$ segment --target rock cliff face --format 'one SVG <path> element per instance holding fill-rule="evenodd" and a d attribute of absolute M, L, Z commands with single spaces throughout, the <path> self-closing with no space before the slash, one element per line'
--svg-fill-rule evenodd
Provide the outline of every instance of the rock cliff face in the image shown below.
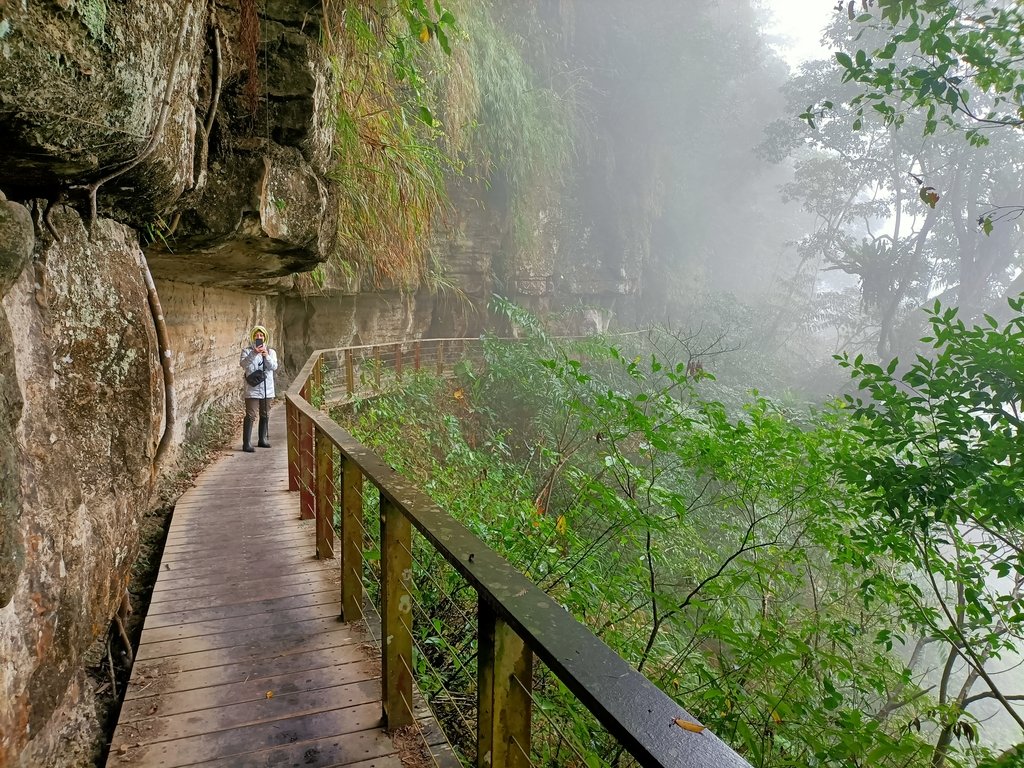
<path fill-rule="evenodd" d="M 82 655 L 102 635 L 125 590 L 137 544 L 135 526 L 148 501 L 153 486 L 152 459 L 159 428 L 161 394 L 155 335 L 146 299 L 135 231 L 105 218 L 97 222 L 90 240 L 77 213 L 62 210 L 52 218 L 63 242 L 35 242 L 32 262 L 8 287 L 2 300 L 1 324 L 10 330 L 0 337 L 5 399 L 16 407 L 4 411 L 6 433 L 3 469 L 3 554 L 0 637 L 5 662 L 2 674 L 0 758 L 10 763 L 21 753 L 23 765 L 42 765 L 75 754 L 76 744 L 64 731 L 82 714 L 74 705 L 83 692 Z"/>
<path fill-rule="evenodd" d="M 288 377 L 314 348 L 432 336 L 477 335 L 485 323 L 483 306 L 496 289 L 541 309 L 581 299 L 607 305 L 633 294 L 644 238 L 610 239 L 593 223 L 608 213 L 573 194 L 538 215 L 533 255 L 510 256 L 508 211 L 481 185 L 454 184 L 450 216 L 435 232 L 431 246 L 445 267 L 444 280 L 411 292 L 373 288 L 338 259 L 336 191 L 331 181 L 333 72 L 320 46 L 320 5 L 309 0 L 269 0 L 260 6 L 258 55 L 261 101 L 254 112 L 243 96 L 248 77 L 238 5 L 194 0 L 36 0 L 0 4 L 0 765 L 90 765 L 90 683 L 81 670 L 83 655 L 106 635 L 138 548 L 137 523 L 155 491 L 154 452 L 166 425 L 160 350 L 143 277 L 151 269 L 161 300 L 174 364 L 177 410 L 170 445 L 181 445 L 190 421 L 212 405 L 239 397 L 238 352 L 252 324 L 268 324 Z M 603 200 L 604 169 L 594 167 L 592 195 Z M 318 266 L 322 279 L 297 278 Z"/>
<path fill-rule="evenodd" d="M 178 413 L 171 445 L 181 442 L 190 419 L 217 401 L 238 396 L 237 352 L 248 327 L 258 321 L 279 329 L 287 276 L 323 261 L 334 237 L 324 138 L 326 65 L 314 39 L 299 30 L 309 8 L 290 3 L 268 3 L 262 34 L 268 63 L 266 112 L 276 123 L 264 134 L 236 128 L 237 91 L 243 75 L 230 41 L 237 32 L 237 10 L 186 0 L 108 4 L 102 0 L 44 2 L 0 4 L 0 660 L 0 765 L 92 765 L 97 727 L 82 657 L 107 634 L 112 615 L 122 600 L 138 547 L 138 523 L 155 491 L 154 452 L 164 426 L 164 392 L 154 320 L 147 299 L 141 238 L 170 243 L 170 216 L 178 229 L 172 249 L 150 249 L 177 371 Z M 91 214 L 93 185 L 99 215 Z"/>

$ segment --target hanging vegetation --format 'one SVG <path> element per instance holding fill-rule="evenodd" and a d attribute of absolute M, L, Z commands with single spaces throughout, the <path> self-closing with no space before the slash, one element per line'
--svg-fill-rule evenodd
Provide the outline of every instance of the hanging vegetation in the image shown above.
<path fill-rule="evenodd" d="M 344 257 L 354 262 L 378 287 L 390 285 L 413 289 L 424 277 L 427 265 L 426 245 L 432 222 L 442 213 L 446 203 L 444 179 L 454 164 L 442 147 L 442 127 L 434 118 L 423 69 L 430 66 L 431 56 L 427 49 L 436 44 L 444 52 L 450 51 L 447 35 L 455 30 L 455 17 L 437 1 L 428 9 L 422 0 L 400 0 L 388 3 L 325 4 L 325 44 L 336 74 L 334 166 L 331 175 L 339 190 L 339 234 Z"/>

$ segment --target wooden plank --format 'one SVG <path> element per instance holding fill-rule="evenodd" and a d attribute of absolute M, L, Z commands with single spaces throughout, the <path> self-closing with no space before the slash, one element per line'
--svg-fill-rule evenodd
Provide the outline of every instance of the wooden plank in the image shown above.
<path fill-rule="evenodd" d="M 334 559 L 334 513 L 337 494 L 337 484 L 334 478 L 334 446 L 323 433 L 317 432 L 315 442 L 315 460 L 316 482 L 315 505 L 316 524 L 315 529 L 315 551 L 318 559 Z"/>
<path fill-rule="evenodd" d="M 224 572 L 223 564 L 202 560 L 190 565 L 189 560 L 178 560 L 173 563 L 165 563 L 160 570 L 160 588 L 169 588 L 184 580 L 208 578 Z M 264 575 L 293 573 L 300 568 L 306 568 L 311 559 L 307 550 L 292 553 L 280 552 L 263 564 L 244 561 L 237 564 L 235 572 L 243 574 L 255 574 L 260 573 Z M 330 563 L 321 563 L 326 568 L 330 567 Z"/>
<path fill-rule="evenodd" d="M 169 548 L 164 557 L 167 562 L 180 562 L 186 559 L 190 561 L 199 560 L 215 561 L 219 554 L 223 560 L 224 547 L 220 546 L 198 548 L 178 547 Z M 246 554 L 257 556 L 265 551 L 259 548 L 246 546 L 244 543 L 229 549 L 233 557 Z M 276 551 L 282 552 L 297 551 L 310 546 L 307 542 L 296 541 L 283 543 Z M 253 557 L 253 562 L 259 562 Z M 312 542 L 312 537 L 308 540 Z"/>
<path fill-rule="evenodd" d="M 157 628 L 146 627 L 145 637 L 141 641 L 139 645 L 189 637 L 203 636 L 246 629 L 252 629 L 302 620 L 330 618 L 338 622 L 338 608 L 333 602 L 321 605 L 289 608 L 274 612 L 263 612 L 258 614 L 179 624 Z"/>
<path fill-rule="evenodd" d="M 281 675 L 253 682 L 173 693 L 163 693 L 153 697 L 126 702 L 120 720 L 125 723 L 151 721 L 157 714 L 164 722 L 159 733 L 167 738 L 225 729 L 266 719 L 273 719 L 311 711 L 321 711 L 376 702 L 380 679 L 358 671 L 358 665 L 346 665 L 358 673 L 346 680 L 332 674 L 335 668 Z M 185 717 L 200 711 L 200 717 Z"/>
<path fill-rule="evenodd" d="M 305 583 L 277 585 L 265 589 L 259 594 L 248 594 L 243 597 L 236 594 L 225 597 L 212 596 L 203 603 L 204 607 L 212 607 L 249 604 L 261 601 L 301 595 L 314 591 L 322 591 L 322 585 Z M 185 599 L 167 600 L 151 605 L 149 611 L 150 615 L 176 612 L 198 606 L 194 597 Z"/>
<path fill-rule="evenodd" d="M 363 530 L 362 519 L 363 478 L 357 464 L 347 457 L 341 456 L 341 481 L 342 485 L 341 512 L 341 589 L 342 615 L 348 621 L 361 619 L 363 615 L 362 606 L 364 598 L 362 577 L 363 569 Z"/>
<path fill-rule="evenodd" d="M 289 566 L 275 565 L 262 570 L 254 568 L 225 574 L 214 572 L 193 576 L 183 571 L 177 579 L 170 580 L 158 590 L 153 591 L 153 601 L 158 603 L 170 600 L 192 599 L 187 593 L 191 593 L 197 602 L 197 607 L 211 604 L 194 594 L 198 591 L 206 590 L 209 595 L 222 592 L 237 591 L 239 587 L 249 586 L 251 592 L 269 584 L 295 584 L 302 581 L 308 582 L 314 586 L 319 582 L 329 585 L 339 581 L 333 567 L 330 574 L 298 570 L 299 564 Z"/>
<path fill-rule="evenodd" d="M 243 649 L 249 654 L 281 649 L 293 640 L 338 631 L 345 633 L 355 641 L 360 639 L 357 632 L 332 617 L 298 621 L 282 624 L 211 634 L 196 638 L 189 637 L 173 640 L 140 644 L 136 658 L 143 659 L 231 648 Z"/>
<path fill-rule="evenodd" d="M 382 497 L 380 505 L 383 579 L 381 594 L 384 647 L 382 652 L 383 674 L 383 706 L 389 730 L 413 723 L 412 704 L 412 608 L 411 585 L 412 578 L 411 525 L 408 518 L 388 499 Z"/>
<path fill-rule="evenodd" d="M 353 634 L 349 628 L 340 625 L 336 631 L 323 633 L 291 642 L 286 650 L 271 648 L 257 645 L 247 646 L 238 646 L 226 649 L 207 649 L 168 657 L 164 656 L 141 659 L 137 659 L 135 666 L 144 671 L 148 668 L 162 667 L 169 662 L 171 668 L 181 671 L 206 668 L 243 661 L 278 658 L 288 653 L 297 653 L 346 645 L 355 645 L 365 638 Z"/>
<path fill-rule="evenodd" d="M 235 597 L 244 598 L 260 597 L 264 589 L 271 586 L 315 585 L 323 582 L 322 574 L 316 571 L 293 573 L 284 576 L 250 579 L 234 578 L 219 584 L 215 594 L 206 586 L 188 586 L 169 589 L 154 593 L 152 603 L 157 604 L 171 601 L 194 600 L 207 605 L 232 601 Z"/>
<path fill-rule="evenodd" d="M 172 768 L 201 762 L 207 768 L 214 759 L 226 766 L 259 766 L 258 751 L 294 745 L 301 755 L 324 744 L 338 745 L 327 754 L 312 753 L 325 761 L 307 763 L 302 759 L 298 765 L 335 765 L 396 753 L 394 745 L 380 730 L 369 730 L 380 725 L 380 712 L 372 703 L 349 711 L 337 709 L 330 711 L 254 724 L 216 733 L 208 733 L 174 739 L 154 739 L 156 720 L 148 731 L 144 724 L 135 726 L 126 723 L 124 740 L 115 740 L 111 749 L 112 762 L 107 765 L 144 766 L 151 768 Z M 123 744 L 127 748 L 123 757 L 119 754 Z"/>
<path fill-rule="evenodd" d="M 478 641 L 478 703 L 477 754 L 489 756 L 487 764 L 506 768 L 530 768 L 531 727 L 532 653 L 515 631 L 499 618 L 486 601 L 480 599 L 478 609 L 479 622 Z"/>
<path fill-rule="evenodd" d="M 355 712 L 342 713 L 333 728 L 339 733 L 348 733 L 375 727 L 380 724 L 379 697 L 376 693 L 378 687 L 373 681 L 364 681 L 346 686 L 262 698 L 255 701 L 176 714 L 155 716 L 123 724 L 142 734 L 139 742 L 148 743 L 180 739 L 225 731 L 243 729 L 249 726 L 283 720 L 294 720 L 297 727 L 308 732 L 309 725 L 301 723 L 301 718 L 323 713 L 359 707 Z"/>
<path fill-rule="evenodd" d="M 159 694 L 181 692 L 201 688 L 205 689 L 251 681 L 259 681 L 282 674 L 314 671 L 335 665 L 361 664 L 371 671 L 376 671 L 377 664 L 367 661 L 363 649 L 353 643 L 326 648 L 320 648 L 210 667 L 186 670 L 180 669 L 178 663 L 183 657 L 152 660 L 141 664 L 136 677 L 139 683 L 129 689 L 124 701 L 151 698 Z"/>
<path fill-rule="evenodd" d="M 288 607 L 299 607 L 326 604 L 334 604 L 336 600 L 336 591 L 331 589 L 315 592 L 306 592 L 299 595 L 218 606 L 190 607 L 186 609 L 155 614 L 151 612 L 146 618 L 145 627 L 147 632 L 153 629 L 196 621 L 205 621 L 238 617 L 248 617 L 265 613 L 273 613 Z"/>

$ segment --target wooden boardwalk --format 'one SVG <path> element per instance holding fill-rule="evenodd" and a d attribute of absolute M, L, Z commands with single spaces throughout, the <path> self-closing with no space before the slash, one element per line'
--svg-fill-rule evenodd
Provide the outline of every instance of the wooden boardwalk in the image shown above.
<path fill-rule="evenodd" d="M 355 768 L 398 768 L 403 764 L 395 743 L 382 727 L 380 673 L 366 628 L 339 622 L 339 562 L 314 558 L 314 520 L 298 521 L 298 494 L 288 492 L 284 408 L 276 408 L 272 416 L 271 449 L 258 449 L 254 455 L 234 450 L 209 467 L 177 502 L 129 685 L 106 766 L 351 766 Z M 419 750 L 417 737 L 403 739 L 407 759 Z"/>

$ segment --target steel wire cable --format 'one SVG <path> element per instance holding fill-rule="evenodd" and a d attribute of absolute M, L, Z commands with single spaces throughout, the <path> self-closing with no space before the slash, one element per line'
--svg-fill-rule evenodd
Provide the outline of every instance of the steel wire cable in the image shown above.
<path fill-rule="evenodd" d="M 443 634 L 435 634 L 431 636 L 440 640 L 451 653 L 451 658 L 458 666 L 458 670 L 461 674 L 465 674 L 470 680 L 474 679 L 476 675 L 476 670 L 471 670 L 467 665 L 460 657 L 460 651 L 453 646 Z M 420 615 L 426 619 L 428 627 L 433 625 L 429 622 L 430 616 L 423 605 L 413 597 L 412 601 L 414 606 L 419 608 Z M 410 626 L 410 634 L 414 644 L 419 645 Z M 427 660 L 424 649 L 420 649 L 421 654 Z"/>
<path fill-rule="evenodd" d="M 545 711 L 544 705 L 545 701 L 534 695 L 533 691 L 527 688 L 522 682 L 517 675 L 513 674 L 511 678 L 524 691 L 531 702 L 531 708 L 533 712 L 539 713 L 558 735 L 563 742 L 583 761 L 583 765 L 588 765 L 586 758 L 581 750 L 574 741 L 567 736 L 559 725 L 549 713 Z M 546 674 L 551 674 L 549 670 Z"/>
<path fill-rule="evenodd" d="M 471 725 L 458 701 L 458 697 L 445 685 L 440 671 L 430 661 L 414 638 L 413 644 L 419 652 L 419 657 L 431 670 L 435 676 L 437 684 L 447 697 L 448 700 L 465 729 L 466 734 L 475 734 L 475 728 Z M 438 720 L 439 729 L 454 753 L 458 752 Z M 413 680 L 419 678 L 402 658 L 403 665 Z M 415 711 L 410 702 L 402 694 L 411 713 Z M 430 707 L 435 719 L 438 719 L 435 711 Z"/>
<path fill-rule="evenodd" d="M 414 636 L 411 636 L 414 645 L 417 649 L 420 657 L 436 676 L 438 684 L 448 697 L 454 708 L 456 713 L 466 729 L 467 733 L 474 733 L 474 730 L 457 704 L 457 697 L 444 684 L 440 671 L 430 663 L 429 659 L 417 642 Z M 439 731 L 457 759 L 463 762 L 458 756 L 458 751 L 452 743 L 433 710 L 428 701 L 427 705 L 437 722 Z M 440 765 L 432 751 L 418 719 L 414 718 L 414 723 L 422 738 L 432 761 L 436 765 Z M 369 622 L 364 621 L 367 632 L 379 649 L 382 648 L 382 637 L 376 637 Z M 379 626 L 383 627 L 383 621 L 375 604 L 371 601 L 368 608 L 376 618 Z M 411 679 L 416 679 L 416 676 L 403 660 L 403 664 L 410 675 Z M 412 713 L 416 710 L 406 698 L 406 703 Z"/>
<path fill-rule="evenodd" d="M 425 568 L 424 572 L 437 588 L 438 592 L 451 602 L 453 606 L 457 607 L 457 602 L 452 597 L 452 593 L 447 592 L 441 585 L 437 583 L 430 569 Z M 414 564 L 418 563 L 422 566 L 422 561 L 418 561 L 416 556 L 410 548 L 405 546 L 404 542 L 399 542 L 400 546 L 409 554 L 411 559 Z M 469 624 L 473 624 L 473 619 L 466 612 L 459 609 L 463 619 Z M 464 586 L 472 586 L 465 583 Z"/>
<path fill-rule="evenodd" d="M 529 764 L 531 766 L 535 766 L 537 765 L 519 742 L 513 734 L 511 737 L 513 743 L 523 756 Z"/>

